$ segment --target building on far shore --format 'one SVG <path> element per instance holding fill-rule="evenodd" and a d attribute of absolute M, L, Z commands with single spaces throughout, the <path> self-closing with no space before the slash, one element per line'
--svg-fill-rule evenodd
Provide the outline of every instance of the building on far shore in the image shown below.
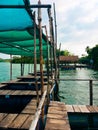
<path fill-rule="evenodd" d="M 77 56 L 60 56 L 59 59 L 59 64 L 60 62 L 59 67 L 62 69 L 68 69 L 66 70 L 71 69 L 75 69 L 76 67 L 76 63 L 78 63 L 79 57 Z"/>

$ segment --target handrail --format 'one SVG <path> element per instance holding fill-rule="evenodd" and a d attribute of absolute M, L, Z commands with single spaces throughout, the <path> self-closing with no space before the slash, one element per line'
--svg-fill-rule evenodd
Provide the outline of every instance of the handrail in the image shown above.
<path fill-rule="evenodd" d="M 78 81 L 76 80 L 81 81 L 87 81 L 91 80 L 94 81 L 98 81 L 98 79 L 91 79 L 93 78 L 87 79 L 71 79 L 67 78 L 69 79 L 59 79 L 59 81 Z"/>
<path fill-rule="evenodd" d="M 39 120 L 42 109 L 45 99 L 47 92 L 46 90 L 45 92 L 44 92 L 38 107 L 34 117 L 34 119 L 31 125 L 29 130 L 35 130 L 37 126 L 38 120 Z"/>
<path fill-rule="evenodd" d="M 59 79 L 59 81 L 89 81 L 89 105 L 93 105 L 93 81 L 98 81 L 98 79 Z"/>
<path fill-rule="evenodd" d="M 54 84 L 50 91 L 50 93 L 51 95 L 55 87 L 55 84 Z"/>

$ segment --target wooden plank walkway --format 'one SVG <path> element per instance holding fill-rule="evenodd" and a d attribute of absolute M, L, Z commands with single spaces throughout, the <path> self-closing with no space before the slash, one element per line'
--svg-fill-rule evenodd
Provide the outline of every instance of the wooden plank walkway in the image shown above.
<path fill-rule="evenodd" d="M 35 76 L 31 75 L 27 75 L 23 76 L 20 76 L 16 78 L 23 80 L 26 79 L 26 80 L 33 79 L 31 80 L 35 79 L 35 77 Z M 37 77 L 36 75 L 36 79 L 41 79 L 40 75 L 38 76 Z M 45 79 L 47 79 L 47 76 L 42 77 Z"/>
<path fill-rule="evenodd" d="M 22 130 L 29 130 L 33 121 L 35 120 L 35 114 L 37 110 L 37 95 L 36 91 L 31 89 L 32 85 L 35 85 L 35 82 L 33 81 L 31 82 L 27 80 L 26 82 L 22 81 L 18 80 L 14 80 L 5 82 L 0 84 L 0 129 L 5 129 L 5 130 L 9 129 Z M 39 88 L 39 99 L 41 102 L 41 91 Z M 47 85 L 44 85 L 44 91 L 47 90 Z M 45 103 L 46 93 L 45 95 L 44 101 Z M 42 83 L 38 82 L 38 86 L 39 85 Z M 28 79 L 32 79 L 31 77 L 29 78 L 28 76 Z M 47 84 L 47 82 L 43 82 L 46 84 Z M 42 106 L 44 104 L 43 102 Z M 41 114 L 41 109 L 40 112 Z M 39 116 L 40 118 L 40 115 Z M 38 119 L 39 121 L 39 118 Z"/>
<path fill-rule="evenodd" d="M 13 96 L 11 95 L 16 96 L 16 95 L 20 96 L 18 95 L 23 96 L 31 96 L 29 95 L 34 96 L 36 96 L 36 94 L 37 96 L 36 91 L 33 91 L 27 90 L 28 91 L 24 90 L 0 90 L 0 96 L 4 96 L 2 95 L 7 96 L 5 95 Z M 41 95 L 41 91 L 39 91 L 39 95 Z"/>
<path fill-rule="evenodd" d="M 66 105 L 67 112 L 74 113 L 98 113 L 98 106 L 94 106 L 84 105 Z"/>
<path fill-rule="evenodd" d="M 47 119 L 46 123 L 45 130 L 71 130 L 69 123 L 68 118 L 66 107 L 64 103 L 53 101 L 51 101 L 49 105 L 48 114 L 47 115 Z"/>
<path fill-rule="evenodd" d="M 18 129 L 29 129 L 30 126 L 34 117 L 37 107 L 36 106 L 36 100 L 34 99 L 32 99 L 28 104 L 22 111 L 21 113 L 0 113 L 0 129 L 9 129 L 7 128 L 11 129 L 15 129 L 13 128 Z"/>

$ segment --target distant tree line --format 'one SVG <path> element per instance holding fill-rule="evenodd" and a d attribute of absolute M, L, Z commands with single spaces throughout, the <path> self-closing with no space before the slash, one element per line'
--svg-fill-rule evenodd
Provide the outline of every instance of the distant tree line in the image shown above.
<path fill-rule="evenodd" d="M 58 48 L 57 51 L 57 57 L 60 56 L 69 56 L 74 55 L 67 50 L 61 50 L 60 52 Z"/>
<path fill-rule="evenodd" d="M 23 56 L 22 57 L 14 56 L 11 61 L 13 63 L 22 63 L 27 64 L 25 63 L 31 64 L 29 63 L 34 63 L 34 58 L 33 57 L 29 57 Z M 41 60 L 37 59 L 37 63 L 41 62 L 39 61 Z"/>
<path fill-rule="evenodd" d="M 13 63 L 34 63 L 34 58 L 32 57 L 21 56 L 23 57 L 15 56 L 13 56 L 12 60 L 10 61 Z M 73 55 L 67 50 L 61 50 L 60 53 L 58 49 L 57 51 L 57 56 L 62 55 L 66 56 L 71 55 Z M 40 63 L 40 59 L 37 58 L 37 63 Z M 44 64 L 44 61 L 43 62 Z"/>
<path fill-rule="evenodd" d="M 94 46 L 96 47 L 90 48 L 88 45 L 86 48 L 87 56 L 82 56 L 84 57 L 80 58 L 80 62 L 86 64 L 91 65 L 93 69 L 94 69 L 98 70 L 98 45 Z"/>
<path fill-rule="evenodd" d="M 0 62 L 10 62 L 10 59 L 4 59 L 0 58 Z"/>

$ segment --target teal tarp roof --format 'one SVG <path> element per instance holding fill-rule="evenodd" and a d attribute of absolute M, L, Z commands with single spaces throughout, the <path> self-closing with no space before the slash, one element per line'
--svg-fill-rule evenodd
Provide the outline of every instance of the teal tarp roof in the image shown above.
<path fill-rule="evenodd" d="M 29 28 L 33 26 L 33 22 L 28 13 L 26 9 L 12 9 L 14 8 L 9 9 L 5 8 L 1 8 L 3 9 L 0 9 L 0 31 L 11 30 L 23 30 L 27 28 Z M 0 0 L 0 5 L 25 5 L 25 4 L 24 0 Z"/>
<path fill-rule="evenodd" d="M 33 56 L 34 48 L 34 28 L 33 19 L 31 18 L 33 17 L 31 9 L 22 8 L 24 9 L 16 8 L 0 8 L 0 52 L 2 53 L 15 55 L 32 56 Z M 29 5 L 29 0 L 0 0 L 0 5 Z M 42 35 L 43 52 L 43 56 L 46 57 L 47 46 L 47 42 L 46 37 L 43 33 Z M 39 30 L 36 24 L 36 41 L 37 49 L 36 47 L 37 53 L 38 57 L 39 55 Z M 32 17 L 31 16 L 32 14 Z"/>

